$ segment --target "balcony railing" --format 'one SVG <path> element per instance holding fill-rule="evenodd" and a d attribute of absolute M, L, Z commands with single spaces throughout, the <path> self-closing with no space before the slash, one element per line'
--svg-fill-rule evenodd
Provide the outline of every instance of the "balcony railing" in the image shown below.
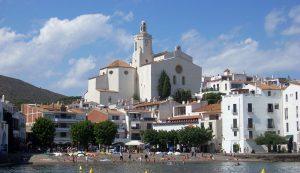
<path fill-rule="evenodd" d="M 236 126 L 232 125 L 231 125 L 231 129 L 234 131 L 240 130 L 239 129 L 237 125 Z"/>
<path fill-rule="evenodd" d="M 247 128 L 250 129 L 255 129 L 255 128 L 254 124 L 248 124 Z"/>
<path fill-rule="evenodd" d="M 234 115 L 237 115 L 239 113 L 236 111 L 232 111 L 233 116 Z"/>

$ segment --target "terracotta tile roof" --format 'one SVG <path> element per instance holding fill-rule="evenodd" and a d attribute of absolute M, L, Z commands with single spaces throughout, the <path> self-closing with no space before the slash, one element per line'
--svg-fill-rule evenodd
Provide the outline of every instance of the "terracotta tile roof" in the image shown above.
<path fill-rule="evenodd" d="M 282 90 L 286 88 L 274 85 L 270 85 L 262 83 L 257 83 L 256 86 L 261 89 L 264 90 Z M 249 83 L 254 86 L 255 86 L 255 83 Z"/>
<path fill-rule="evenodd" d="M 292 81 L 289 83 L 296 85 L 300 85 L 300 81 Z"/>
<path fill-rule="evenodd" d="M 77 109 L 79 108 L 75 109 L 68 109 L 67 112 L 69 112 L 79 114 L 85 114 L 85 111 L 82 109 Z"/>
<path fill-rule="evenodd" d="M 161 101 L 156 101 L 154 102 L 142 102 L 135 105 L 133 106 L 136 108 L 140 107 L 149 106 L 159 105 L 159 104 L 163 102 Z"/>
<path fill-rule="evenodd" d="M 89 120 L 94 123 L 96 123 L 108 120 L 108 115 L 104 113 L 97 109 L 93 109 L 92 111 L 88 113 L 87 118 Z"/>
<path fill-rule="evenodd" d="M 219 103 L 215 104 L 212 104 L 206 105 L 195 110 L 193 111 L 196 112 L 215 113 L 220 113 L 221 111 L 221 104 Z"/>
<path fill-rule="evenodd" d="M 192 115 L 194 116 L 188 115 L 185 115 L 181 116 L 177 116 L 171 117 L 167 120 L 173 121 L 171 120 L 183 120 L 198 119 L 202 117 L 199 115 Z"/>
<path fill-rule="evenodd" d="M 122 67 L 129 68 L 134 68 L 132 67 L 127 63 L 121 60 L 117 60 L 113 62 L 106 67 L 109 68 Z"/>
<path fill-rule="evenodd" d="M 151 111 L 143 109 L 130 109 L 126 111 L 129 112 L 140 112 L 143 113 L 141 112 L 146 113 L 152 112 Z"/>

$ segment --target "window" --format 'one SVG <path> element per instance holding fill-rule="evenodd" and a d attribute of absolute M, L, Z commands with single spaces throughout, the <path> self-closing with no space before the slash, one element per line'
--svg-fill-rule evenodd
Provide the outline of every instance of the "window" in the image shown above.
<path fill-rule="evenodd" d="M 230 105 L 228 105 L 228 110 L 230 110 Z"/>
<path fill-rule="evenodd" d="M 233 119 L 233 128 L 237 128 L 237 119 Z"/>
<path fill-rule="evenodd" d="M 175 86 L 176 82 L 176 76 L 174 74 L 173 79 L 173 83 Z"/>
<path fill-rule="evenodd" d="M 286 123 L 286 132 L 289 132 L 289 125 L 290 124 Z"/>
<path fill-rule="evenodd" d="M 249 139 L 253 139 L 253 132 L 251 131 L 249 131 Z"/>
<path fill-rule="evenodd" d="M 110 69 L 109 74 L 113 74 L 113 71 L 111 70 Z"/>
<path fill-rule="evenodd" d="M 288 95 L 286 93 L 285 97 L 285 101 L 288 102 Z"/>
<path fill-rule="evenodd" d="M 145 62 L 148 63 L 148 60 L 146 58 Z"/>
<path fill-rule="evenodd" d="M 201 128 L 205 128 L 204 123 L 203 121 L 201 124 Z"/>
<path fill-rule="evenodd" d="M 299 131 L 299 122 L 297 121 L 296 123 L 297 131 Z"/>
<path fill-rule="evenodd" d="M 298 118 L 298 106 L 296 106 L 296 118 Z"/>
<path fill-rule="evenodd" d="M 136 43 L 135 41 L 134 46 L 135 51 L 137 51 L 137 41 Z"/>
<path fill-rule="evenodd" d="M 147 123 L 147 129 L 152 129 L 152 123 Z"/>
<path fill-rule="evenodd" d="M 215 83 L 213 86 L 213 90 L 215 91 L 216 90 Z"/>
<path fill-rule="evenodd" d="M 277 102 L 274 107 L 276 108 L 274 109 L 279 109 L 279 104 Z"/>
<path fill-rule="evenodd" d="M 185 78 L 186 77 L 182 76 L 182 85 L 185 85 Z"/>
<path fill-rule="evenodd" d="M 268 91 L 268 96 L 271 96 L 271 91 Z"/>
<path fill-rule="evenodd" d="M 298 100 L 298 92 L 295 92 L 295 99 Z"/>
<path fill-rule="evenodd" d="M 67 124 L 65 123 L 60 123 L 60 128 L 67 128 Z"/>
<path fill-rule="evenodd" d="M 175 70 L 178 74 L 182 73 L 183 68 L 182 67 L 181 65 L 177 65 L 175 68 Z"/>
<path fill-rule="evenodd" d="M 252 118 L 248 118 L 248 128 L 253 128 L 253 119 Z"/>
<path fill-rule="evenodd" d="M 125 72 L 124 70 L 124 74 L 127 75 L 128 73 L 127 69 Z"/>
<path fill-rule="evenodd" d="M 217 91 L 219 91 L 219 84 L 217 84 Z"/>
<path fill-rule="evenodd" d="M 233 104 L 233 113 L 237 113 L 237 105 L 235 104 Z"/>
<path fill-rule="evenodd" d="M 234 135 L 236 138 L 237 134 L 237 131 L 234 131 Z"/>
<path fill-rule="evenodd" d="M 209 121 L 209 130 L 212 130 L 213 127 L 211 126 L 213 126 L 211 121 L 210 123 Z"/>
<path fill-rule="evenodd" d="M 273 112 L 273 104 L 268 103 L 270 104 L 268 104 L 268 109 L 267 109 L 269 113 L 272 112 Z"/>
<path fill-rule="evenodd" d="M 118 116 L 112 116 L 112 120 L 119 120 L 121 118 Z"/>
<path fill-rule="evenodd" d="M 141 140 L 141 135 L 138 133 L 132 133 L 131 136 L 131 140 Z"/>
<path fill-rule="evenodd" d="M 288 108 L 285 108 L 285 120 L 289 119 L 288 118 Z"/>
<path fill-rule="evenodd" d="M 66 132 L 61 132 L 60 135 L 60 137 L 66 137 L 67 136 Z"/>
<path fill-rule="evenodd" d="M 274 122 L 272 118 L 268 119 L 267 129 L 268 128 L 274 128 Z"/>
<path fill-rule="evenodd" d="M 117 139 L 121 137 L 120 136 L 118 133 L 115 135 L 115 139 L 116 137 Z"/>
<path fill-rule="evenodd" d="M 252 108 L 252 103 L 248 103 L 248 112 L 252 112 L 253 111 Z"/>
<path fill-rule="evenodd" d="M 227 90 L 227 84 L 225 84 L 225 90 Z"/>

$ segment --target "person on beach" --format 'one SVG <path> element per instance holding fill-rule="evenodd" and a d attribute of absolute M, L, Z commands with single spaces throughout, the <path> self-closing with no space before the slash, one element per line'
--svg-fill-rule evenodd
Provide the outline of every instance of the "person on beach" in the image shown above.
<path fill-rule="evenodd" d="M 131 153 L 129 151 L 128 159 L 131 161 Z"/>
<path fill-rule="evenodd" d="M 148 156 L 146 152 L 145 156 L 145 160 L 147 163 L 148 159 Z"/>
<path fill-rule="evenodd" d="M 120 160 L 123 161 L 123 154 L 124 153 L 120 152 Z"/>

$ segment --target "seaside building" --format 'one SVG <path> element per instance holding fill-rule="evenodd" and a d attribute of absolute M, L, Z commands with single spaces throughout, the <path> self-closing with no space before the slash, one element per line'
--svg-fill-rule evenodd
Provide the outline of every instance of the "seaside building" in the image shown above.
<path fill-rule="evenodd" d="M 285 136 L 292 137 L 293 139 L 293 150 L 296 151 L 300 151 L 300 118 L 299 114 L 300 104 L 300 82 L 291 82 L 289 86 L 283 91 L 282 99 L 283 105 L 283 132 Z"/>
<path fill-rule="evenodd" d="M 114 143 L 121 143 L 119 142 L 125 143 L 129 141 L 127 137 L 127 128 L 125 118 L 125 112 L 119 111 L 115 109 L 108 109 L 106 108 L 104 109 L 95 108 L 87 114 L 87 120 L 91 121 L 93 123 L 97 123 L 102 122 L 108 120 L 114 122 L 117 126 L 118 130 L 115 138 Z"/>
<path fill-rule="evenodd" d="M 218 75 L 210 77 L 205 77 L 203 78 L 203 82 L 201 90 L 202 93 L 209 92 L 219 92 L 227 94 L 230 94 L 231 90 L 239 89 L 243 88 L 245 83 L 247 83 L 251 82 L 256 79 L 255 77 L 247 75 L 246 73 L 233 73 L 228 69 L 226 69 L 223 74 L 224 75 Z"/>
<path fill-rule="evenodd" d="M 164 122 L 156 123 L 153 124 L 153 129 L 156 130 L 165 130 L 163 131 L 179 130 L 186 127 L 200 127 L 205 128 L 211 130 L 214 137 L 207 145 L 202 146 L 201 151 L 204 152 L 213 152 L 220 151 L 221 147 L 222 137 L 222 131 L 221 108 L 221 104 L 214 104 L 208 105 L 205 103 L 188 103 L 178 106 L 174 107 L 174 113 L 172 117 L 168 118 L 168 120 Z"/>
<path fill-rule="evenodd" d="M 282 112 L 282 94 L 283 88 L 273 85 L 261 84 L 248 84 L 242 89 L 233 90 L 231 94 L 222 96 L 222 102 L 221 106 L 222 112 L 222 131 L 223 135 L 222 148 L 226 153 L 238 152 L 242 153 L 249 152 L 249 153 L 253 150 L 256 152 L 266 152 L 262 146 L 256 145 L 254 139 L 268 131 L 272 131 L 280 135 L 284 135 L 282 123 L 283 123 Z"/>
<path fill-rule="evenodd" d="M 199 66 L 193 63 L 193 58 L 182 51 L 180 46 L 176 46 L 175 50 L 170 52 L 166 51 L 154 54 L 152 48 L 152 36 L 147 31 L 146 23 L 143 21 L 140 27 L 140 32 L 134 36 L 134 49 L 130 64 L 127 63 L 121 60 L 117 60 L 108 65 L 107 67 L 101 68 L 98 75 L 89 79 L 88 82 L 88 89 L 84 96 L 85 102 L 94 102 L 103 105 L 115 104 L 121 100 L 131 100 L 135 96 L 139 97 L 141 101 L 149 101 L 156 98 L 159 99 L 157 88 L 160 75 L 162 71 L 166 72 L 170 79 L 171 85 L 171 94 L 179 88 L 188 89 L 193 93 L 199 92 L 201 84 L 202 72 L 202 68 Z"/>
<path fill-rule="evenodd" d="M 0 104 L 0 145 L 1 143 L 0 148 L 0 153 L 7 153 L 8 151 L 8 125 L 6 121 L 4 119 L 4 111 L 3 107 L 4 101 L 5 100 L 1 99 Z"/>
<path fill-rule="evenodd" d="M 142 131 L 144 131 L 148 129 L 152 129 L 152 124 L 158 120 L 152 116 L 152 112 L 148 110 L 138 109 L 132 109 L 130 110 L 126 110 L 126 122 L 127 132 L 128 130 L 127 138 L 130 140 L 141 140 L 141 135 Z"/>
<path fill-rule="evenodd" d="M 37 118 L 42 117 L 49 118 L 55 125 L 56 129 L 54 141 L 55 144 L 67 144 L 71 143 L 70 132 L 71 125 L 81 121 L 84 121 L 86 118 L 86 113 L 84 112 L 80 109 L 71 109 L 67 110 L 65 106 L 60 104 L 41 105 L 39 104 L 23 104 L 21 108 L 22 113 L 25 115 L 26 119 L 26 132 L 29 133 L 31 132 L 31 129 Z"/>

